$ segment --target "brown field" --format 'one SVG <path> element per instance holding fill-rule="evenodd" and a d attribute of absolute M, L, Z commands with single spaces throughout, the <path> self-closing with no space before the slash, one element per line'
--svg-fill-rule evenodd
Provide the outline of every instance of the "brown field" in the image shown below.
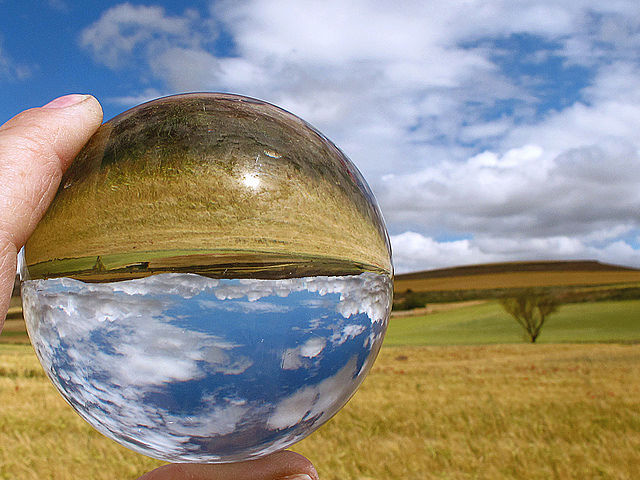
<path fill-rule="evenodd" d="M 6 320 L 2 331 L 0 335 L 0 344 L 8 343 L 15 344 L 28 344 L 29 340 L 24 321 L 21 317 L 17 319 L 10 319 Z"/>
<path fill-rule="evenodd" d="M 639 345 L 521 345 L 449 347 L 384 347 L 372 371 L 357 394 L 334 419 L 293 448 L 313 460 L 323 480 L 450 479 L 635 479 L 640 468 L 640 351 Z M 0 479 L 132 479 L 160 463 L 128 451 L 98 434 L 73 413 L 45 378 L 29 346 L 0 346 Z"/>
<path fill-rule="evenodd" d="M 391 316 L 392 318 L 403 317 L 410 317 L 450 311 L 472 306 L 483 305 L 487 300 L 469 300 L 471 301 L 466 301 L 442 303 L 430 304 L 423 308 L 416 308 L 409 310 L 404 310 L 392 311 Z"/>
<path fill-rule="evenodd" d="M 399 293 L 411 290 L 415 292 L 469 290 L 484 290 L 510 288 L 592 285 L 604 285 L 640 282 L 640 270 L 602 264 L 597 262 L 583 261 L 579 262 L 524 262 L 480 265 L 437 270 L 395 276 L 395 291 Z"/>
<path fill-rule="evenodd" d="M 26 330 L 26 326 L 23 319 L 21 300 L 19 296 L 13 296 L 11 299 L 9 309 L 0 336 L 0 344 L 7 343 L 29 344 L 29 339 Z"/>

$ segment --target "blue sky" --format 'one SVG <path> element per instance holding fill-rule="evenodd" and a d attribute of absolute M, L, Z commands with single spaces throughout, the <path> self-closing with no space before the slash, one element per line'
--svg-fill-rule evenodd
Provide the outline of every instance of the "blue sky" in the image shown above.
<path fill-rule="evenodd" d="M 473 263 L 529 259 L 595 259 L 612 263 L 640 266 L 640 165 L 637 126 L 640 122 L 640 8 L 638 1 L 449 0 L 387 2 L 379 0 L 305 2 L 289 0 L 271 0 L 125 3 L 52 0 L 46 2 L 0 0 L 0 121 L 5 121 L 21 109 L 42 104 L 54 97 L 68 92 L 89 92 L 101 99 L 107 119 L 138 103 L 162 95 L 188 91 L 227 91 L 268 100 L 306 119 L 339 145 L 365 175 L 380 203 L 390 231 L 398 272 Z"/>

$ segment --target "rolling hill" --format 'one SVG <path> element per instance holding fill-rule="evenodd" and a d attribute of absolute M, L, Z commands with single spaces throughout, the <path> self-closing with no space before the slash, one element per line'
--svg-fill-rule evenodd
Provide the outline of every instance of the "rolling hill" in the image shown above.
<path fill-rule="evenodd" d="M 608 285 L 640 283 L 640 270 L 628 267 L 607 264 L 592 260 L 580 261 L 532 261 L 497 263 L 456 267 L 395 275 L 395 292 L 399 295 L 408 291 L 423 292 L 465 290 L 484 290 L 535 287 Z"/>

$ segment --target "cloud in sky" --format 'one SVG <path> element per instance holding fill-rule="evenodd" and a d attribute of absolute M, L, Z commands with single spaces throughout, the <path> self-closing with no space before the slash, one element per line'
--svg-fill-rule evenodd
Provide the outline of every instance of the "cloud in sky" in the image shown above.
<path fill-rule="evenodd" d="M 639 143 L 635 131 L 640 118 L 640 5 L 635 2 L 470 1 L 314 2 L 252 0 L 245 2 L 213 2 L 208 12 L 169 13 L 160 6 L 117 5 L 104 11 L 95 23 L 85 26 L 79 44 L 107 69 L 139 69 L 140 91 L 111 100 L 125 104 L 167 93 L 191 90 L 219 90 L 247 94 L 275 103 L 311 122 L 344 149 L 366 176 L 379 200 L 391 232 L 397 270 L 403 271 L 479 262 L 539 258 L 591 258 L 640 266 L 640 227 L 637 186 L 640 179 Z"/>

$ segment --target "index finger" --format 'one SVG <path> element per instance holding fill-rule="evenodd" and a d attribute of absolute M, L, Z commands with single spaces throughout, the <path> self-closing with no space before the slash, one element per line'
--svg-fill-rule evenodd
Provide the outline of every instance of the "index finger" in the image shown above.
<path fill-rule="evenodd" d="M 15 276 L 17 252 L 22 247 L 51 202 L 64 171 L 82 147 L 99 127 L 102 120 L 102 110 L 98 101 L 90 95 L 68 95 L 57 99 L 42 107 L 24 111 L 0 127 L 0 327 L 4 320 Z"/>

